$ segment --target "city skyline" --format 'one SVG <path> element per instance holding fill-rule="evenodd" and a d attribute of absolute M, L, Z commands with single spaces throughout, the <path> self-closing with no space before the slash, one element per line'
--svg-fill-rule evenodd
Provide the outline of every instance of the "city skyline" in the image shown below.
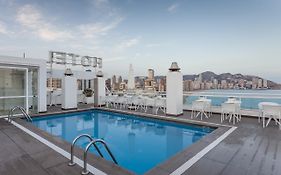
<path fill-rule="evenodd" d="M 243 90 L 250 89 L 255 90 L 264 89 L 271 89 L 280 90 L 281 84 L 276 84 L 276 83 L 258 76 L 253 76 L 238 74 L 233 74 L 227 73 L 218 75 L 214 73 L 209 71 L 210 72 L 204 72 L 197 75 L 183 75 L 183 90 L 186 91 L 207 90 L 214 89 L 230 89 Z M 147 69 L 147 76 L 141 76 L 133 75 L 133 69 L 131 64 L 129 70 L 129 74 L 130 80 L 126 79 L 120 75 L 114 75 L 111 77 L 106 79 L 106 84 L 107 88 L 111 91 L 120 91 L 137 89 L 138 90 L 143 90 L 149 92 L 156 92 L 154 91 L 162 92 L 166 92 L 166 76 L 155 76 L 155 71 L 152 69 Z"/>
<path fill-rule="evenodd" d="M 213 73 L 217 75 L 227 74 L 238 75 L 248 76 L 257 77 L 261 79 L 267 80 L 281 85 L 281 83 L 276 81 L 274 81 L 270 79 L 268 79 L 264 77 L 256 75 L 249 75 L 238 73 L 227 72 L 219 73 L 219 74 L 215 72 L 211 71 L 207 70 L 209 71 L 205 71 L 198 74 L 192 73 L 194 74 L 182 74 L 185 76 L 193 76 L 195 77 L 207 72 L 209 72 Z M 147 71 L 148 71 L 151 70 L 153 70 L 154 77 L 159 77 L 166 76 L 166 74 L 158 74 L 157 72 L 155 73 L 155 70 L 150 68 L 148 69 L 146 69 L 146 71 L 144 74 L 140 75 L 134 75 L 135 79 L 137 77 L 150 77 L 147 75 Z M 121 74 L 117 74 L 107 75 L 106 78 L 112 78 L 113 76 L 120 77 L 125 78 L 123 79 L 128 79 L 128 75 L 125 73 Z"/>
<path fill-rule="evenodd" d="M 188 1 L 179 0 L 171 1 L 137 1 L 133 0 L 121 1 L 102 0 L 64 1 L 12 0 L 0 0 L 0 55 L 22 56 L 25 52 L 27 57 L 48 59 L 48 50 L 54 50 L 93 56 L 102 57 L 105 63 L 104 70 L 108 75 L 119 74 L 124 76 L 123 71 L 129 64 L 133 62 L 136 75 L 145 75 L 146 69 L 152 68 L 160 75 L 165 75 L 172 61 L 178 62 L 183 74 L 197 74 L 209 70 L 219 73 L 229 72 L 250 75 L 256 75 L 276 82 L 281 83 L 280 71 L 281 57 L 280 47 L 281 41 L 281 11 L 281 2 L 277 0 L 262 1 L 256 0 L 249 0 L 225 1 L 221 0 L 209 1 L 205 0 L 201 1 L 192 0 Z"/>

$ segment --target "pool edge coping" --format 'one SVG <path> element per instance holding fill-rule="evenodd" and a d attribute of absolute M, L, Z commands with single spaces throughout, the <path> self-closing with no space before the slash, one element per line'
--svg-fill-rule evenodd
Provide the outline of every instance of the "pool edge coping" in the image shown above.
<path fill-rule="evenodd" d="M 212 132 L 217 131 L 218 128 L 222 128 L 226 129 L 224 133 L 220 134 L 220 136 L 211 141 L 206 142 L 208 145 L 203 148 L 198 152 L 193 155 L 180 165 L 169 170 L 169 174 L 176 175 L 182 174 L 182 173 L 186 171 L 193 165 L 198 161 L 205 155 L 221 142 L 236 129 L 238 128 L 234 126 L 213 123 L 201 121 L 197 121 L 188 119 L 177 118 L 173 117 L 150 114 L 137 112 L 114 109 L 101 107 L 93 107 L 89 108 L 76 110 L 70 110 L 55 112 L 47 113 L 43 113 L 35 116 L 34 118 L 39 117 L 41 117 L 49 115 L 62 114 L 79 112 L 91 110 L 102 110 L 111 112 L 115 112 L 124 114 L 135 115 L 145 118 L 146 117 L 161 120 L 173 122 L 184 124 L 191 124 L 204 126 L 215 127 L 217 128 Z M 170 158 L 177 158 L 177 156 L 181 154 L 185 151 L 190 150 L 190 147 L 185 148 L 185 149 L 169 158 L 169 159 L 157 165 L 147 172 L 144 174 L 150 174 L 150 172 L 152 172 L 158 168 L 164 167 L 164 165 L 172 159 Z M 61 149 L 63 149 L 57 146 L 56 145 L 45 138 L 38 135 L 38 136 L 54 145 L 55 146 Z M 88 163 L 88 167 L 90 167 L 102 172 L 102 173 L 106 174 L 101 170 L 97 169 L 89 164 Z M 79 159 L 81 164 L 83 164 L 82 160 L 76 157 L 75 158 L 75 159 Z M 69 159 L 69 157 L 67 157 L 62 154 L 56 150 L 55 151 L 57 152 Z M 199 140 L 205 142 L 203 137 Z M 48 145 L 47 146 L 54 150 L 54 148 L 53 148 Z M 51 135 L 51 137 L 57 137 L 52 135 Z M 69 154 L 70 153 L 64 150 L 62 150 L 68 153 Z M 125 168 L 119 167 L 123 170 Z M 164 171 L 168 171 L 165 168 L 164 169 Z M 25 129 L 31 131 L 29 132 L 33 132 L 26 128 Z M 195 142 L 196 143 L 192 144 L 193 146 L 197 143 Z M 48 134 L 48 133 L 44 131 L 41 132 L 44 132 Z M 34 137 L 34 138 L 38 140 L 38 139 Z M 97 173 L 97 171 L 94 172 Z"/>
<path fill-rule="evenodd" d="M 9 122 L 16 127 L 23 131 L 37 140 L 44 144 L 58 153 L 64 157 L 70 160 L 70 153 L 46 139 L 30 130 L 29 129 L 14 121 Z M 88 171 L 92 173 L 92 174 L 103 175 L 107 175 L 107 173 L 106 173 L 101 170 L 100 170 L 89 164 L 87 164 L 88 168 Z M 82 160 L 75 156 L 74 155 L 74 160 L 73 158 L 74 163 L 78 164 L 82 169 L 83 167 L 83 162 Z"/>

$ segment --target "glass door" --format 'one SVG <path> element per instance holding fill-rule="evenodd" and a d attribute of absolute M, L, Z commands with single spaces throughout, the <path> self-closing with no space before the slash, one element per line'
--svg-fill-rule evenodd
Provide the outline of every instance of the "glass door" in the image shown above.
<path fill-rule="evenodd" d="M 28 112 L 28 89 L 27 91 L 28 83 L 28 69 L 26 68 L 3 67 L 0 67 L 0 116 L 8 115 L 10 109 L 14 106 L 21 106 L 25 108 Z"/>
<path fill-rule="evenodd" d="M 29 68 L 28 71 L 28 108 L 30 113 L 37 113 L 38 111 L 38 79 L 38 69 L 36 68 Z"/>

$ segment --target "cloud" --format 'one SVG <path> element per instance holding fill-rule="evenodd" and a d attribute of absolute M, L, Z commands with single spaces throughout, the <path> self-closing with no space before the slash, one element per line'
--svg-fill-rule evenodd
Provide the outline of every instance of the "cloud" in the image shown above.
<path fill-rule="evenodd" d="M 0 34 L 8 34 L 9 33 L 7 29 L 5 24 L 4 23 L 0 21 Z"/>
<path fill-rule="evenodd" d="M 159 43 L 150 43 L 145 45 L 147 46 L 146 47 L 150 48 L 154 47 L 158 47 L 162 45 Z"/>
<path fill-rule="evenodd" d="M 108 0 L 93 0 L 94 4 L 98 7 L 100 7 L 101 6 L 109 3 Z"/>
<path fill-rule="evenodd" d="M 179 6 L 179 4 L 177 3 L 173 4 L 172 5 L 167 8 L 169 9 L 167 9 L 169 13 L 175 13 L 177 10 Z"/>
<path fill-rule="evenodd" d="M 16 21 L 20 23 L 22 26 L 36 34 L 39 37 L 44 40 L 50 41 L 55 40 L 64 40 L 68 38 L 71 38 L 71 33 L 68 31 L 59 30 L 50 23 L 45 19 L 44 18 L 40 12 L 35 6 L 31 5 L 25 5 L 21 7 L 20 7 L 17 13 L 16 17 Z"/>
<path fill-rule="evenodd" d="M 129 59 L 126 57 L 110 57 L 112 58 L 107 58 L 102 61 L 104 62 L 113 62 Z"/>
<path fill-rule="evenodd" d="M 135 38 L 129 39 L 122 42 L 117 46 L 117 50 L 122 50 L 133 47 L 133 46 L 137 45 L 140 41 L 141 37 L 137 37 Z"/>
<path fill-rule="evenodd" d="M 110 30 L 112 30 L 117 27 L 119 23 L 124 19 L 122 18 L 116 18 L 116 19 L 109 23 L 103 23 L 101 22 L 97 23 L 85 24 L 81 25 L 78 27 L 80 31 L 85 38 L 94 38 L 103 35 L 107 35 Z"/>
<path fill-rule="evenodd" d="M 15 4 L 15 0 L 0 0 L 0 4 L 6 5 L 6 6 L 10 7 L 14 5 Z"/>

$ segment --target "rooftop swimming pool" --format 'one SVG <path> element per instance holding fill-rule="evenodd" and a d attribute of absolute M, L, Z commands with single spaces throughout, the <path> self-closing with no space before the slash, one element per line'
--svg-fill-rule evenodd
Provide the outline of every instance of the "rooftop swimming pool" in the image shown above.
<path fill-rule="evenodd" d="M 137 174 L 143 174 L 159 164 L 162 163 L 181 151 L 185 149 L 206 135 L 212 132 L 215 128 L 193 125 L 181 124 L 160 120 L 144 118 L 139 116 L 116 113 L 99 110 L 90 110 L 88 111 L 54 115 L 43 117 L 34 118 L 33 124 L 39 128 L 55 136 L 57 136 L 71 143 L 75 137 L 81 134 L 89 134 L 95 138 L 101 138 L 105 140 L 118 162 L 119 166 L 129 170 Z M 80 147 L 85 148 L 88 143 L 87 139 L 82 139 L 76 143 Z M 101 150 L 107 160 L 112 161 L 106 152 L 102 146 Z M 98 154 L 94 149 L 90 149 L 91 153 Z"/>

